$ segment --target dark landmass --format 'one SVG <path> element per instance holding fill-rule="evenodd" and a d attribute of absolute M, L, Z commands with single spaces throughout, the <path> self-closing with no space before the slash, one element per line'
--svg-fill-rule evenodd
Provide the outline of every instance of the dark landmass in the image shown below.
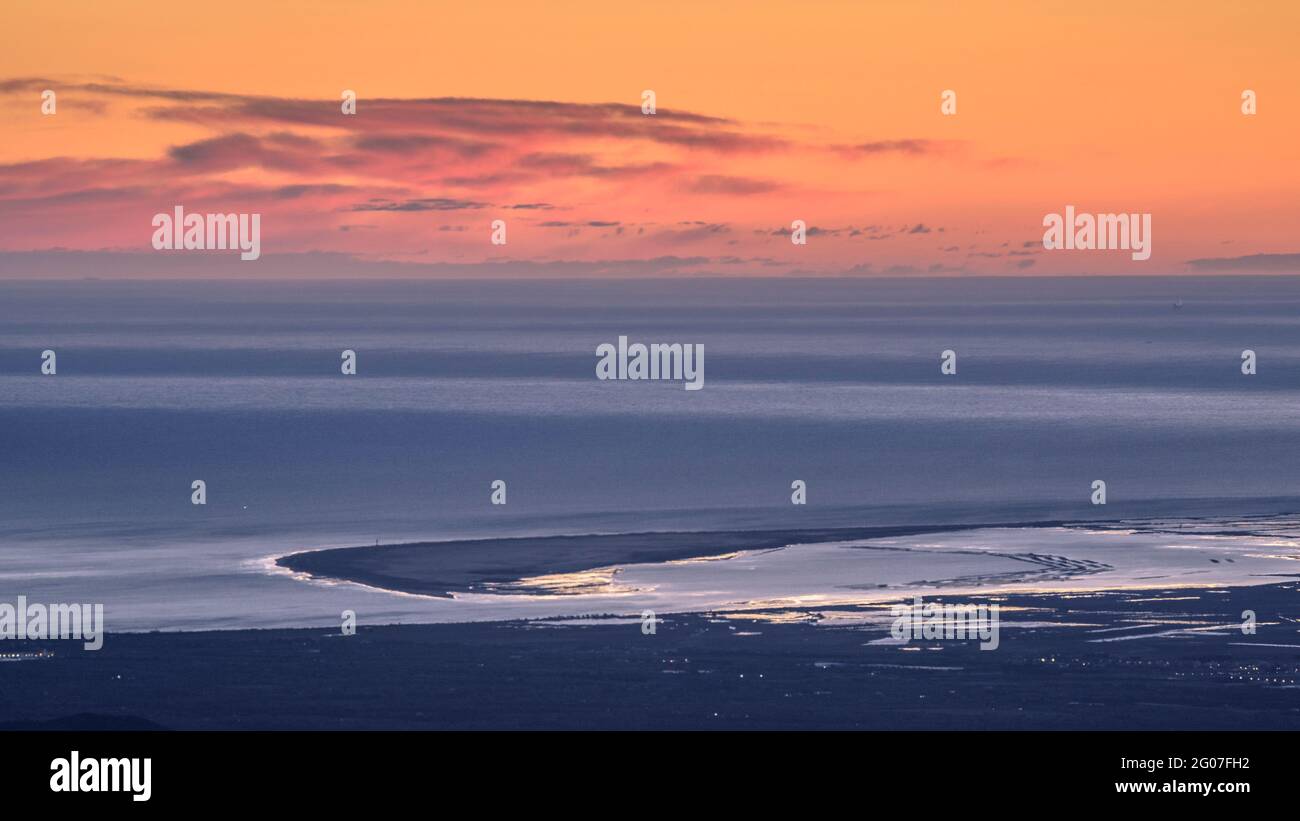
<path fill-rule="evenodd" d="M 43 730 L 82 731 L 125 731 L 162 730 L 166 728 L 144 719 L 126 715 L 103 715 L 84 713 L 44 720 L 0 722 L 0 730 Z"/>
<path fill-rule="evenodd" d="M 1167 589 L 1089 594 L 946 598 L 938 601 L 1002 604 L 1001 648 L 982 652 L 976 642 L 911 642 L 911 650 L 871 642 L 886 635 L 888 627 L 826 626 L 805 621 L 770 623 L 708 615 L 666 615 L 654 635 L 644 635 L 638 622 L 596 625 L 573 621 L 363 627 L 353 636 L 309 629 L 108 635 L 102 650 L 87 653 L 75 642 L 15 642 L 4 650 L 50 652 L 27 660 L 0 663 L 0 721 L 10 726 L 61 726 L 84 714 L 183 729 L 1300 729 L 1300 583 L 1289 580 L 1265 586 L 1211 590 Z M 1206 625 L 1240 624 L 1243 610 L 1256 612 L 1258 633 L 1204 631 Z M 817 610 L 797 614 L 815 620 Z"/>
<path fill-rule="evenodd" d="M 705 557 L 742 550 L 773 549 L 796 543 L 812 543 L 892 537 L 993 527 L 1056 527 L 1068 521 L 931 525 L 843 528 L 638 533 L 484 539 L 340 548 L 298 553 L 278 558 L 277 565 L 321 578 L 356 582 L 389 590 L 444 597 L 456 592 L 492 592 L 494 586 L 509 585 L 525 578 L 549 574 L 579 572 L 619 564 L 649 563 Z"/>

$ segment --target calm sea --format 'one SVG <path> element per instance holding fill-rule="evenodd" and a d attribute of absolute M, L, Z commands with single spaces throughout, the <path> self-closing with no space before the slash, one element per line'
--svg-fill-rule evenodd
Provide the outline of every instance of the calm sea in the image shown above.
<path fill-rule="evenodd" d="M 292 549 L 486 535 L 1243 514 L 1296 511 L 1300 489 L 1300 278 L 1152 278 L 1070 279 L 441 282 L 0 282 L 0 597 L 105 602 L 113 629 L 336 623 L 341 592 L 266 573 L 255 560 Z M 687 392 L 680 382 L 602 382 L 595 379 L 596 347 L 624 335 L 632 341 L 703 344 L 706 388 Z M 408 604 L 378 593 L 365 594 L 374 619 L 412 618 Z M 790 505 L 791 481 L 807 482 L 808 505 Z M 357 351 L 358 375 L 339 373 L 343 349 Z M 508 504 L 490 505 L 490 483 L 505 480 Z M 1107 482 L 1108 505 L 1090 505 L 1091 483 Z M 57 376 L 39 374 L 45 349 L 57 351 Z M 207 482 L 207 505 L 189 503 L 194 479 Z M 957 375 L 940 374 L 943 350 L 957 352 Z M 1258 374 L 1240 372 L 1246 348 L 1258 354 Z"/>

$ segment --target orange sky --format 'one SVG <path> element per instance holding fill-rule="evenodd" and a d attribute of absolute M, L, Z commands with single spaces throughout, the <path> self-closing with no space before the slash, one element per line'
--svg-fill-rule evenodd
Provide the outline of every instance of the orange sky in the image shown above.
<path fill-rule="evenodd" d="M 1299 270 L 1300 164 L 1300 5 L 1196 3 L 607 3 L 228 2 L 207 6 L 152 2 L 10 2 L 0 37 L 0 276 L 159 274 L 167 270 L 227 275 L 286 273 L 430 275 L 668 275 L 1136 273 Z M 152 251 L 150 217 L 173 207 L 262 213 L 264 259 L 248 264 L 218 253 Z M 1151 212 L 1154 234 L 1151 260 L 1135 263 L 1126 252 L 1042 251 L 1042 217 L 1069 204 L 1090 212 Z M 799 248 L 780 233 L 795 218 L 819 229 Z M 1239 96 L 1247 87 L 1258 93 L 1259 114 L 1243 116 Z M 507 246 L 488 243 L 492 219 L 507 220 Z M 355 118 L 338 112 L 343 88 L 360 96 Z M 641 90 L 657 92 L 658 114 L 640 115 Z M 40 90 L 58 93 L 57 114 L 42 116 Z M 959 112 L 943 117 L 938 96 L 956 90 Z"/>

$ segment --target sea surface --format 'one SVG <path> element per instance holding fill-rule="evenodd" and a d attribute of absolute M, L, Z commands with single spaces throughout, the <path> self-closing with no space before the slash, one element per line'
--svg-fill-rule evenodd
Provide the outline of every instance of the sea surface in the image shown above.
<path fill-rule="evenodd" d="M 1251 584 L 1277 580 L 1296 566 L 1292 513 L 1300 512 L 1300 277 L 1031 279 L 361 282 L 3 281 L 0 295 L 0 601 L 103 602 L 110 631 L 338 625 L 340 610 L 354 609 L 361 624 L 684 610 L 872 599 L 901 592 L 1067 584 L 1057 572 L 1005 554 L 1035 554 L 1107 567 L 1068 575 L 1068 589 L 1165 584 Z M 498 536 L 949 523 L 986 524 L 986 529 L 892 540 L 895 544 L 813 545 L 702 562 L 626 567 L 584 580 L 535 585 L 526 593 L 432 599 L 300 578 L 273 567 L 279 554 L 327 547 Z M 632 341 L 703 344 L 706 388 L 687 392 L 681 383 L 598 381 L 595 348 L 624 334 Z M 1016 528 L 1018 522 L 1127 520 L 1132 526 Z M 357 351 L 358 375 L 340 374 L 342 350 Z M 45 349 L 57 351 L 57 376 L 39 373 Z M 507 505 L 490 505 L 490 484 L 507 482 Z M 793 480 L 807 482 L 808 504 L 790 504 Z M 957 374 L 940 374 L 942 351 L 957 352 Z M 207 483 L 207 505 L 190 504 L 194 479 Z M 1091 504 L 1092 482 L 1106 481 L 1107 505 Z M 1258 374 L 1240 372 L 1246 348 L 1258 354 Z M 1207 517 L 1215 534 L 1194 532 Z"/>

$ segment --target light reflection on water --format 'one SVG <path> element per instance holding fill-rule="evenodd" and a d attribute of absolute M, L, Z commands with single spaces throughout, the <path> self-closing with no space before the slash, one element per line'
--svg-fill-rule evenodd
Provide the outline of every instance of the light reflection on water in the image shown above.
<path fill-rule="evenodd" d="M 1011 593 L 1056 593 L 1067 599 L 1096 597 L 1099 591 L 1197 588 L 1212 597 L 1212 588 L 1273 583 L 1296 577 L 1300 549 L 1277 533 L 1297 529 L 1294 516 L 1284 522 L 1199 521 L 1200 535 L 1161 524 L 1155 527 L 988 528 L 924 536 L 799 545 L 774 550 L 729 552 L 693 560 L 608 566 L 575 573 L 552 574 L 446 598 L 402 593 L 346 582 L 313 579 L 275 567 L 265 551 L 296 552 L 305 548 L 299 539 L 277 543 L 254 537 L 197 545 L 184 552 L 149 548 L 151 583 L 144 585 L 110 553 L 82 553 L 81 575 L 66 578 L 32 561 L 31 573 L 20 574 L 23 591 L 34 601 L 104 601 L 109 630 L 196 630 L 251 627 L 338 627 L 341 610 L 355 610 L 360 625 L 554 618 L 567 616 L 693 613 L 752 614 L 756 622 L 806 620 L 831 628 L 888 619 L 887 602 L 980 595 L 991 601 Z M 1204 626 L 1165 624 L 1136 609 L 1122 615 L 1163 630 Z M 88 600 L 85 578 L 94 578 L 99 594 Z M 1188 596 L 1170 594 L 1143 598 L 1171 602 Z"/>
<path fill-rule="evenodd" d="M 596 594 L 626 598 L 661 612 L 714 610 L 749 619 L 774 623 L 807 621 L 826 626 L 888 623 L 888 611 L 873 612 L 873 604 L 922 597 L 1057 592 L 1077 598 L 1105 590 L 1253 585 L 1279 581 L 1294 573 L 1299 543 L 1256 533 L 1296 527 L 1291 518 L 1273 522 L 1197 522 L 1201 535 L 1178 529 L 1171 535 L 1168 521 L 1149 527 L 996 528 L 850 542 L 794 545 L 778 550 L 742 551 L 696 560 L 614 566 L 581 573 L 552 575 L 524 581 L 519 587 L 535 593 Z M 1183 625 L 1183 629 L 1223 629 L 1214 623 L 1161 619 L 1134 612 L 1152 626 Z M 1135 599 L 1133 603 L 1194 600 L 1198 597 L 1167 595 Z M 1223 535 L 1232 528 L 1245 531 L 1244 535 Z"/>

